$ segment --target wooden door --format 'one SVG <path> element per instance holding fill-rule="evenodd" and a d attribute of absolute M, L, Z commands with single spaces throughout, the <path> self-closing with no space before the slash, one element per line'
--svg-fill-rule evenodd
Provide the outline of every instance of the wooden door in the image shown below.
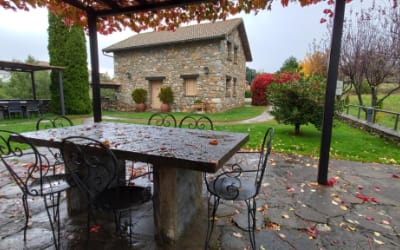
<path fill-rule="evenodd" d="M 151 96 L 151 108 L 154 109 L 160 109 L 161 103 L 158 96 L 160 92 L 160 90 L 162 86 L 162 81 L 160 80 L 152 80 L 151 82 L 150 80 Z"/>

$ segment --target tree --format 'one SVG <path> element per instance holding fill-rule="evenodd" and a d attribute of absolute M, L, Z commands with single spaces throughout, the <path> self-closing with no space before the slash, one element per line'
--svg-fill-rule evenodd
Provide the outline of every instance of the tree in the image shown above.
<path fill-rule="evenodd" d="M 267 97 L 266 95 L 268 87 L 273 81 L 275 77 L 271 74 L 265 73 L 259 75 L 252 81 L 251 88 L 252 96 L 251 94 L 252 101 L 251 105 L 258 106 L 266 106 L 268 103 Z"/>
<path fill-rule="evenodd" d="M 296 73 L 300 72 L 301 68 L 301 66 L 295 57 L 292 56 L 285 60 L 282 66 L 278 72 Z"/>
<path fill-rule="evenodd" d="M 51 65 L 63 66 L 66 68 L 63 72 L 63 87 L 66 113 L 71 114 L 86 114 L 91 112 L 91 103 L 89 95 L 89 88 L 87 62 L 86 44 L 84 34 L 82 29 L 76 26 L 72 26 L 68 28 L 61 22 L 61 18 L 49 13 L 49 27 L 48 31 L 49 35 L 49 42 L 48 47 Z M 60 112 L 60 102 L 59 89 L 58 72 L 52 72 L 51 77 L 51 97 L 50 107 L 54 113 Z"/>
<path fill-rule="evenodd" d="M 267 94 L 269 102 L 272 106 L 272 110 L 270 112 L 279 123 L 294 125 L 294 134 L 299 136 L 301 125 L 305 125 L 309 123 L 313 124 L 318 129 L 320 129 L 322 124 L 325 89 L 325 82 L 320 78 L 311 78 L 309 79 L 292 77 L 289 81 L 281 82 L 273 82 L 268 89 Z"/>
<path fill-rule="evenodd" d="M 30 73 L 24 72 L 11 72 L 11 77 L 9 82 L 4 85 L 4 91 L 8 98 L 23 99 L 33 99 L 32 92 L 32 81 Z M 50 92 L 49 88 L 50 84 L 50 75 L 48 71 L 36 71 L 34 73 L 36 93 L 36 97 L 39 99 L 50 99 Z M 31 64 L 37 64 L 38 62 L 32 56 L 28 56 L 25 62 Z"/>
<path fill-rule="evenodd" d="M 254 69 L 252 69 L 248 67 L 246 67 L 246 81 L 250 86 L 255 77 L 257 77 L 258 74 L 256 70 Z"/>
<path fill-rule="evenodd" d="M 314 43 L 313 44 L 312 51 L 306 54 L 306 55 L 304 59 L 300 64 L 301 72 L 307 77 L 320 76 L 326 78 L 327 78 L 328 67 L 329 55 L 329 50 L 325 48 L 326 49 L 319 47 Z"/>
<path fill-rule="evenodd" d="M 384 100 L 393 93 L 400 89 L 400 77 L 397 75 L 400 68 L 400 59 L 399 26 L 398 21 L 400 16 L 398 8 L 388 11 L 380 7 L 374 7 L 367 10 L 362 10 L 355 15 L 355 24 L 350 20 L 345 27 L 342 46 L 342 54 L 340 64 L 340 72 L 350 83 L 353 86 L 358 98 L 358 102 L 362 106 L 366 105 L 363 99 L 363 86 L 367 85 L 371 96 L 371 101 L 369 106 L 378 107 L 382 105 Z M 387 91 L 383 96 L 378 97 L 378 90 L 381 85 L 391 79 L 396 79 L 397 84 L 394 84 L 391 90 Z"/>

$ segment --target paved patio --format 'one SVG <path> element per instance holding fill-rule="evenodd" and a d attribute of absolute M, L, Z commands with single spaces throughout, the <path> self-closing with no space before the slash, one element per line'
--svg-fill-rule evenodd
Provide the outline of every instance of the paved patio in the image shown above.
<path fill-rule="evenodd" d="M 262 186 L 258 201 L 258 207 L 256 241 L 260 249 L 400 249 L 400 166 L 332 160 L 329 172 L 331 187 L 317 186 L 317 160 L 307 157 L 273 154 L 270 158 L 270 168 Z M 64 198 L 62 205 L 62 249 L 167 249 L 202 249 L 206 231 L 206 198 L 203 207 L 193 224 L 185 233 L 176 245 L 159 247 L 154 243 L 153 232 L 152 205 L 150 201 L 134 213 L 135 237 L 133 246 L 129 246 L 127 239 L 121 239 L 114 234 L 113 220 L 109 217 L 100 218 L 101 230 L 90 235 L 90 241 L 87 241 L 85 232 L 86 220 L 85 216 L 70 218 L 65 213 L 66 203 Z M 31 227 L 27 231 L 28 240 L 24 244 L 22 227 L 24 222 L 23 210 L 18 189 L 11 181 L 4 167 L 0 166 L 0 235 L 0 249 L 53 249 L 52 240 L 46 213 L 41 198 L 29 202 L 32 214 Z M 244 205 L 227 202 L 220 206 L 212 241 L 213 249 L 244 250 L 248 245 L 248 235 L 239 228 L 248 221 Z M 252 153 L 237 157 L 251 165 L 258 162 Z"/>

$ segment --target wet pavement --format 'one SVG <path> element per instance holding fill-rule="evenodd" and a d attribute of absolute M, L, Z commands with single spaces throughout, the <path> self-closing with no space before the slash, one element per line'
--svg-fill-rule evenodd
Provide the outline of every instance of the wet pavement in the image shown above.
<path fill-rule="evenodd" d="M 259 249 L 400 249 L 400 166 L 334 160 L 330 162 L 329 176 L 330 186 L 321 186 L 316 183 L 318 161 L 308 157 L 272 154 L 270 158 L 270 167 L 264 179 L 257 203 L 257 223 L 256 242 Z M 206 192 L 204 192 L 204 205 L 193 223 L 175 245 L 165 246 L 157 246 L 154 239 L 152 205 L 150 201 L 133 212 L 134 228 L 134 237 L 131 242 L 115 233 L 115 228 L 112 217 L 107 214 L 98 214 L 97 223 L 102 226 L 99 231 L 91 233 L 88 241 L 86 231 L 86 215 L 70 217 L 66 214 L 65 196 L 61 206 L 62 230 L 61 243 L 63 249 L 142 249 L 146 250 L 165 249 L 203 249 L 207 223 L 206 208 Z M 30 227 L 27 232 L 27 241 L 23 243 L 23 233 L 24 215 L 19 191 L 16 185 L 12 183 L 4 167 L 0 165 L 0 249 L 54 249 L 49 225 L 42 199 L 29 200 L 31 214 Z M 247 223 L 246 205 L 239 203 L 223 202 L 217 212 L 217 218 L 210 249 L 223 249 L 242 250 L 249 247 L 248 234 L 240 229 Z M 254 166 L 258 162 L 254 154 L 237 154 L 234 160 L 240 160 L 250 166 Z"/>

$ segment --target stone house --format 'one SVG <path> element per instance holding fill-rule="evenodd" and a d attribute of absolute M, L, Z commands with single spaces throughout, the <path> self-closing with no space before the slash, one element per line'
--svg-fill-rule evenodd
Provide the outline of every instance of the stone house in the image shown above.
<path fill-rule="evenodd" d="M 121 87 L 117 90 L 118 110 L 133 110 L 135 105 L 131 97 L 131 92 L 136 88 L 144 88 L 148 90 L 147 107 L 156 110 L 160 108 L 160 102 L 158 95 L 161 87 L 171 86 L 174 92 L 174 103 L 172 107 L 172 111 L 193 111 L 196 102 L 203 101 L 203 109 L 207 112 L 217 112 L 243 105 L 245 100 L 244 95 L 246 84 L 245 74 L 246 70 L 246 62 L 251 61 L 252 57 L 243 21 L 241 18 L 223 21 L 182 27 L 172 31 L 149 32 L 135 35 L 102 50 L 107 53 L 114 53 L 114 70 L 116 81 L 121 83 Z"/>

